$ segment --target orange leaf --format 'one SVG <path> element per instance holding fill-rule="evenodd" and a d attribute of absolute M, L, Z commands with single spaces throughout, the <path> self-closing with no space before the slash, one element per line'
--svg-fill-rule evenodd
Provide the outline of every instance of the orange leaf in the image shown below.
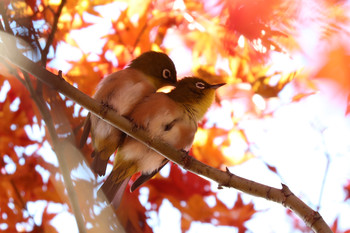
<path fill-rule="evenodd" d="M 252 218 L 253 215 L 257 212 L 254 208 L 254 204 L 251 202 L 248 204 L 244 204 L 240 193 L 239 193 L 235 204 L 232 209 L 227 208 L 221 201 L 217 199 L 217 204 L 215 208 L 215 209 L 218 213 L 216 219 L 218 220 L 219 224 L 219 225 L 223 225 L 234 226 L 238 228 L 240 233 L 241 232 L 245 232 L 246 231 L 246 227 L 244 226 L 245 222 Z"/>
<path fill-rule="evenodd" d="M 325 65 L 321 68 L 315 76 L 315 77 L 320 78 L 325 78 L 333 81 L 337 83 L 342 90 L 346 93 L 349 91 L 350 87 L 350 78 L 349 80 L 350 74 L 350 55 L 347 54 L 345 47 L 340 46 L 332 51 L 328 54 L 328 60 Z"/>
<path fill-rule="evenodd" d="M 146 210 L 140 203 L 138 198 L 139 194 L 137 190 L 132 193 L 128 192 L 128 187 L 124 193 L 122 201 L 118 210 L 117 209 L 117 213 L 119 220 L 124 227 L 124 228 L 126 232 L 145 233 L 151 233 L 152 231 L 146 221 L 146 216 L 145 214 Z"/>
<path fill-rule="evenodd" d="M 163 199 L 165 198 L 169 199 L 176 208 L 181 208 L 180 201 L 188 201 L 193 195 L 197 194 L 203 196 L 207 196 L 212 194 L 210 187 L 210 182 L 192 173 L 181 170 L 177 165 L 171 164 L 171 167 L 169 177 L 158 177 L 157 179 L 153 179 L 146 183 L 150 190 L 149 198 L 149 202 L 160 205 Z"/>
<path fill-rule="evenodd" d="M 227 138 L 228 131 L 220 128 L 213 127 L 209 129 L 205 129 L 199 128 L 196 134 L 194 142 L 192 149 L 194 156 L 199 160 L 214 167 L 219 167 L 229 161 L 225 157 L 221 150 L 220 146 L 214 143 L 216 138 L 223 138 L 225 141 Z"/>
<path fill-rule="evenodd" d="M 210 222 L 210 221 L 214 216 L 213 210 L 212 210 L 204 200 L 202 196 L 197 194 L 194 194 L 187 202 L 187 204 L 179 209 L 182 214 L 181 223 L 181 228 L 183 233 L 189 229 L 192 222 L 193 221 Z"/>
<path fill-rule="evenodd" d="M 311 92 L 309 93 L 300 93 L 296 95 L 292 98 L 292 102 L 298 102 L 306 97 L 316 94 L 318 92 Z"/>
<path fill-rule="evenodd" d="M 347 105 L 346 114 L 347 116 L 350 112 L 350 95 L 348 95 L 347 101 Z"/>
<path fill-rule="evenodd" d="M 346 196 L 345 200 L 346 202 L 349 198 L 350 200 L 350 180 L 348 180 L 348 182 L 344 187 L 345 193 L 346 191 Z"/>
<path fill-rule="evenodd" d="M 277 168 L 274 166 L 272 166 L 265 162 L 265 164 L 270 171 L 274 173 L 278 174 Z"/>

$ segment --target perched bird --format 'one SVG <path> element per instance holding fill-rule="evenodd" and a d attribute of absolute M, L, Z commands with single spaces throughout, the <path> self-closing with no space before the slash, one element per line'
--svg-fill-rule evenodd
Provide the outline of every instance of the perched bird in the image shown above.
<path fill-rule="evenodd" d="M 167 85 L 174 85 L 176 82 L 176 71 L 174 63 L 166 54 L 158 52 L 151 51 L 142 54 L 131 62 L 127 67 L 106 77 L 99 83 L 95 95 L 92 97 L 101 102 L 106 106 L 114 110 L 119 114 L 123 116 L 128 116 L 136 104 L 151 93 L 155 93 L 157 89 Z M 94 172 L 101 176 L 105 174 L 106 168 L 109 158 L 116 150 L 125 137 L 124 133 L 94 115 L 89 115 L 85 125 L 84 131 L 87 132 L 91 130 L 91 137 L 94 150 L 92 153 L 93 161 L 91 167 Z"/>
<path fill-rule="evenodd" d="M 188 151 L 192 145 L 198 124 L 214 100 L 216 89 L 224 84 L 211 85 L 201 79 L 193 77 L 188 77 L 180 80 L 176 85 L 175 89 L 168 93 L 155 93 L 144 99 L 138 104 L 134 108 L 129 117 L 135 125 L 135 127 L 143 128 L 148 132 L 152 139 L 160 139 L 178 149 Z M 149 179 L 159 171 L 168 161 L 164 157 L 136 140 L 128 136 L 118 150 L 114 163 L 113 170 L 101 187 L 107 198 L 111 202 L 116 209 L 119 205 L 126 186 L 131 176 L 137 172 L 141 172 L 141 177 L 131 186 L 131 191 L 135 190 L 138 186 Z"/>

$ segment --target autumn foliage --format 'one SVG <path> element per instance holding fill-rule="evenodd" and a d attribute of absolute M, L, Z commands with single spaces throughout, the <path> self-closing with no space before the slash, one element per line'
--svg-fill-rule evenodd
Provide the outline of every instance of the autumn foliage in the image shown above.
<path fill-rule="evenodd" d="M 273 107 L 276 100 L 282 99 L 282 92 L 287 88 L 291 89 L 288 104 L 298 104 L 320 92 L 318 82 L 325 82 L 337 87 L 342 98 L 345 119 L 350 111 L 350 103 L 349 22 L 349 5 L 344 1 L 310 1 L 272 0 L 266 1 L 228 0 L 124 1 L 102 0 L 1 0 L 0 5 L 0 30 L 21 39 L 17 48 L 28 57 L 53 73 L 63 70 L 62 78 L 91 97 L 99 81 L 106 75 L 124 68 L 130 60 L 149 50 L 163 51 L 173 58 L 181 76 L 193 74 L 211 83 L 227 82 L 226 86 L 219 90 L 215 103 L 200 126 L 190 154 L 208 165 L 224 170 L 226 166 L 237 166 L 255 158 L 265 159 L 257 150 L 255 142 L 243 126 L 247 119 L 264 120 L 273 118 L 277 108 Z M 55 140 L 48 128 L 52 123 L 59 140 L 67 140 L 76 146 L 82 132 L 81 127 L 87 112 L 72 101 L 59 94 L 1 57 L 0 69 L 0 229 L 6 232 L 59 232 L 52 220 L 60 213 L 50 207 L 56 204 L 64 211 L 73 212 L 55 155 L 50 148 Z M 236 201 L 230 207 L 219 197 L 217 188 L 209 181 L 171 164 L 166 167 L 167 172 L 161 173 L 133 193 L 126 192 L 117 215 L 126 232 L 153 232 L 150 222 L 152 212 L 158 214 L 165 199 L 181 213 L 180 228 L 182 232 L 189 231 L 193 222 L 207 223 L 216 226 L 229 226 L 245 232 L 249 229 L 247 222 L 265 211 L 256 207 L 255 202 L 237 191 L 231 199 Z M 94 209 L 96 196 L 92 193 L 78 192 L 91 186 L 94 193 L 103 180 L 86 171 L 91 160 L 90 156 L 92 149 L 89 141 L 81 150 L 81 158 L 78 150 L 64 158 L 68 164 L 85 221 L 91 231 L 103 229 L 103 223 L 96 216 L 101 215 L 105 219 L 114 219 L 111 213 Z M 299 218 L 286 211 L 292 229 L 304 232 L 309 230 Z M 350 189 L 349 176 L 341 179 L 345 198 L 339 200 L 349 207 Z M 340 216 L 327 222 L 335 232 L 350 232 L 337 224 Z M 301 34 L 306 26 L 315 27 L 313 37 L 308 41 Z M 279 169 L 264 160 L 267 172 L 279 177 Z M 226 127 L 215 120 L 215 111 L 226 117 Z M 287 60 L 287 67 L 273 65 L 279 58 Z M 43 206 L 41 214 L 32 209 L 36 202 Z M 140 198 L 147 189 L 147 202 L 140 202 Z M 305 57 L 302 65 L 296 62 L 301 53 Z M 234 103 L 241 103 L 243 107 L 236 111 Z M 95 33 L 99 35 L 98 41 L 92 41 L 87 34 L 96 39 Z M 47 107 L 49 114 L 45 114 L 40 106 Z M 1 45 L 5 44 L 7 40 L 0 40 Z M 192 62 L 186 65 L 182 60 Z M 41 221 L 36 220 L 38 214 Z M 305 12 L 314 9 L 312 13 Z"/>

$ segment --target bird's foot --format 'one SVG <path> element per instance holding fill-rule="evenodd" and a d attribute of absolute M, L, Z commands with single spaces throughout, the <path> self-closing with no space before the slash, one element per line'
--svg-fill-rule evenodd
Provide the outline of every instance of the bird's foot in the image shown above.
<path fill-rule="evenodd" d="M 182 152 L 182 159 L 184 166 L 183 168 L 186 169 L 189 167 L 192 161 L 192 156 L 189 155 L 189 151 L 184 150 L 184 149 L 179 150 Z"/>
<path fill-rule="evenodd" d="M 109 104 L 107 103 L 109 102 L 101 101 L 101 106 L 100 113 L 103 117 L 107 114 L 108 110 L 112 110 L 117 111 Z"/>

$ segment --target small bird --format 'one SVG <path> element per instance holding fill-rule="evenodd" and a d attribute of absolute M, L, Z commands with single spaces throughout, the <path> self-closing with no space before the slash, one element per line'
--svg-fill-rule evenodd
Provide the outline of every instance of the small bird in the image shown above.
<path fill-rule="evenodd" d="M 167 85 L 174 85 L 177 81 L 175 65 L 167 55 L 159 52 L 149 51 L 132 60 L 130 64 L 124 69 L 116 72 L 106 77 L 99 83 L 95 94 L 93 98 L 103 103 L 103 105 L 114 110 L 119 114 L 123 116 L 128 116 L 131 112 L 136 104 L 151 93 L 155 93 L 157 89 Z M 94 150 L 91 155 L 94 158 L 91 166 L 94 172 L 101 176 L 105 174 L 107 164 L 110 156 L 114 153 L 125 137 L 124 133 L 94 115 L 88 115 L 87 119 L 85 122 L 84 132 L 82 138 L 85 137 L 82 141 L 81 145 L 85 143 L 88 133 L 91 128 L 91 137 Z"/>
<path fill-rule="evenodd" d="M 144 99 L 140 103 L 136 105 L 129 117 L 136 127 L 141 128 L 147 131 L 152 139 L 160 139 L 179 150 L 188 151 L 192 145 L 199 122 L 213 102 L 215 95 L 215 90 L 224 84 L 211 85 L 201 79 L 194 77 L 187 77 L 180 80 L 172 91 L 168 93 L 155 93 Z M 161 155 L 131 137 L 127 136 L 119 148 L 114 163 L 113 170 L 104 183 L 100 188 L 114 207 L 118 208 L 125 189 L 131 176 L 137 172 L 141 172 L 141 177 L 132 185 L 131 190 L 132 191 L 156 174 L 168 161 Z"/>

